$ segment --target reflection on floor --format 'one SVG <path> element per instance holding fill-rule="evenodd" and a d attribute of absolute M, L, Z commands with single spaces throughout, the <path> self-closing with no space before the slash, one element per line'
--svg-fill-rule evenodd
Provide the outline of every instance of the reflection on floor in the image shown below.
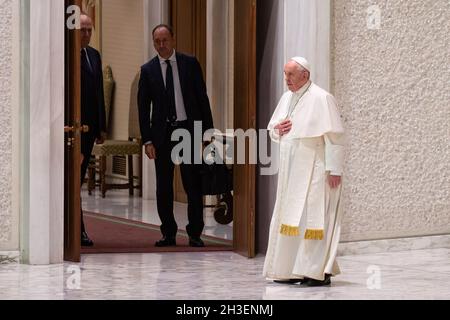
<path fill-rule="evenodd" d="M 157 213 L 156 201 L 148 201 L 136 196 L 130 197 L 127 190 L 111 190 L 106 193 L 106 199 L 102 199 L 98 191 L 89 196 L 87 190 L 83 189 L 82 194 L 82 202 L 84 210 L 96 213 L 100 213 L 117 217 L 151 224 L 159 226 L 161 223 Z M 216 222 L 212 209 L 205 209 L 205 213 L 204 217 L 205 223 L 204 234 L 210 236 L 216 237 L 221 239 L 232 240 L 233 236 L 233 232 L 232 223 L 228 225 L 221 225 Z M 176 220 L 180 229 L 184 231 L 187 224 L 187 204 L 175 203 L 174 212 Z"/>
<path fill-rule="evenodd" d="M 423 250 L 337 257 L 343 274 L 333 278 L 331 287 L 310 288 L 298 285 L 284 285 L 266 281 L 261 275 L 265 257 L 260 256 L 255 259 L 248 259 L 231 252 L 214 253 L 134 254 L 89 255 L 82 257 L 82 263 L 47 266 L 34 266 L 11 264 L 0 266 L 0 299 L 97 299 L 200 300 L 256 300 L 265 299 L 272 300 L 371 299 L 389 300 L 404 299 L 448 299 L 450 295 L 450 249 L 430 249 Z"/>

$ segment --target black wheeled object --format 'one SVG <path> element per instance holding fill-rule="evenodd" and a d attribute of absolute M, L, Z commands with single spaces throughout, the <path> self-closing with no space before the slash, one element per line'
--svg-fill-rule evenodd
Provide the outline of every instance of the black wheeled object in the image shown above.
<path fill-rule="evenodd" d="M 233 220 L 233 197 L 231 193 L 231 192 L 219 196 L 220 197 L 218 203 L 218 204 L 214 213 L 214 217 L 215 219 L 219 224 L 226 225 L 230 224 Z"/>
<path fill-rule="evenodd" d="M 207 205 L 206 208 L 211 208 L 215 209 L 214 214 L 214 218 L 219 224 L 226 225 L 230 224 L 233 220 L 233 197 L 232 193 L 233 187 L 233 172 L 231 168 L 225 164 L 219 164 L 216 163 L 212 164 L 203 164 L 201 172 L 202 180 L 202 191 L 204 196 L 217 196 L 217 205 Z"/>

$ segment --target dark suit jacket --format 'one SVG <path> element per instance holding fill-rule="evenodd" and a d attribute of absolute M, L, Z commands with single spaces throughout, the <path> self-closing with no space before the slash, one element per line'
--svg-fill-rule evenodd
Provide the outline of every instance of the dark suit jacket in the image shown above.
<path fill-rule="evenodd" d="M 146 64 L 141 67 L 141 73 L 139 85 L 138 98 L 140 127 L 143 143 L 151 141 L 157 148 L 163 144 L 166 139 L 167 122 L 169 106 L 163 78 L 161 65 L 158 56 Z M 176 53 L 177 64 L 179 73 L 181 89 L 187 116 L 189 130 L 193 132 L 194 121 L 202 121 L 202 126 L 203 132 L 213 128 L 213 122 L 211 110 L 203 75 L 200 65 L 196 58 L 179 53 Z"/>
<path fill-rule="evenodd" d="M 87 52 L 93 71 L 89 70 L 89 67 L 82 63 L 81 70 L 81 115 L 82 125 L 89 125 L 89 134 L 93 135 L 97 138 L 101 137 L 101 132 L 106 132 L 106 122 L 105 107 L 103 85 L 103 77 L 101 57 L 98 51 L 91 47 L 87 47 Z"/>

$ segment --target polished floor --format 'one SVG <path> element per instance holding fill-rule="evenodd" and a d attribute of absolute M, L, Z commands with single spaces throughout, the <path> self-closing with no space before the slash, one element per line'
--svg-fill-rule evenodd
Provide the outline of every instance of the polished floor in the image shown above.
<path fill-rule="evenodd" d="M 33 266 L 14 264 L 0 265 L 0 299 L 53 299 L 82 300 L 86 299 L 165 300 L 315 300 L 328 299 L 332 300 L 355 299 L 369 300 L 376 299 L 382 300 L 425 299 L 450 299 L 450 249 L 423 250 L 337 257 L 343 273 L 335 278 L 330 287 L 311 288 L 298 285 L 283 285 L 268 281 L 261 276 L 264 260 L 263 255 L 251 260 L 229 252 L 217 253 L 131 254 L 96 255 L 83 256 L 82 263 L 47 266 Z"/>
<path fill-rule="evenodd" d="M 361 299 L 365 300 L 450 299 L 450 249 L 434 249 L 340 256 L 338 260 L 343 273 L 334 278 L 330 287 L 311 288 L 299 285 L 281 285 L 262 278 L 264 256 L 248 259 L 232 252 L 188 253 L 121 254 L 84 255 L 80 264 L 69 263 L 47 266 L 32 266 L 13 263 L 0 264 L 0 299 L 11 300 L 47 299 L 86 300 L 96 299 L 115 300 L 120 299 L 133 300 L 323 300 Z M 136 197 L 130 198 L 122 191 L 110 191 L 105 200 L 97 195 L 89 196 L 83 191 L 83 209 L 108 215 L 159 225 L 155 201 L 143 201 Z M 205 234 L 225 239 L 232 239 L 232 224 L 225 226 L 216 223 L 211 210 L 205 210 Z M 178 203 L 175 210 L 176 218 L 181 228 L 186 224 L 186 206 Z"/>
<path fill-rule="evenodd" d="M 82 192 L 82 200 L 83 210 L 112 216 L 151 224 L 159 226 L 161 222 L 158 216 L 156 201 L 146 200 L 136 196 L 132 197 L 128 196 L 128 191 L 124 190 L 111 190 L 106 193 L 106 198 L 103 199 L 98 191 L 89 196 L 85 186 Z M 205 226 L 203 234 L 221 239 L 232 240 L 233 236 L 233 225 L 232 221 L 229 225 L 222 225 L 217 222 L 214 217 L 214 210 L 206 207 L 204 218 Z M 185 230 L 188 223 L 187 216 L 187 204 L 175 203 L 174 208 L 174 215 L 180 230 Z"/>

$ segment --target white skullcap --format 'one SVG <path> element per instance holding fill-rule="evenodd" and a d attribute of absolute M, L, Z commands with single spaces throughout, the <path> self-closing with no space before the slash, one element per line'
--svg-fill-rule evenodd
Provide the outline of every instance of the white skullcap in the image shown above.
<path fill-rule="evenodd" d="M 305 58 L 301 57 L 294 57 L 290 59 L 293 61 L 294 61 L 305 69 L 310 72 L 311 68 L 309 63 Z"/>

